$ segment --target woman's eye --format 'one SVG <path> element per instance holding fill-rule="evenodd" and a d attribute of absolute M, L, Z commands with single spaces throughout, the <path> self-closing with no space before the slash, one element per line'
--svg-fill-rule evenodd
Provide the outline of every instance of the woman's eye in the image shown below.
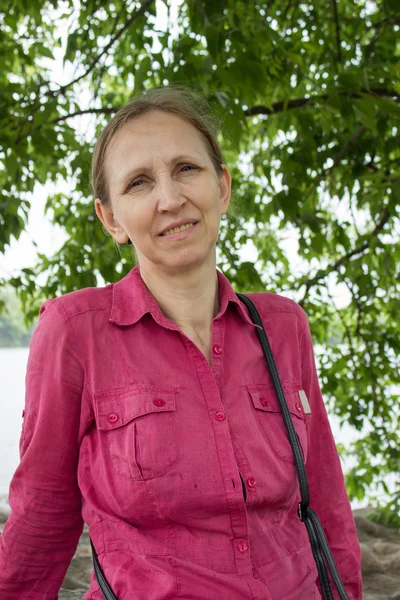
<path fill-rule="evenodd" d="M 181 169 L 181 171 L 188 172 L 186 171 L 196 170 L 197 168 L 196 166 L 191 164 L 186 164 L 188 165 L 184 165 Z"/>
<path fill-rule="evenodd" d="M 141 178 L 137 178 L 129 183 L 126 189 L 127 192 L 133 188 L 136 188 L 141 186 L 147 182 L 145 180 Z M 192 164 L 186 164 L 181 167 L 180 168 L 180 172 L 190 172 L 194 170 L 199 170 L 199 167 L 196 166 Z"/>
<path fill-rule="evenodd" d="M 135 179 L 137 180 L 134 180 L 128 184 L 127 190 L 131 189 L 131 188 L 140 186 L 143 182 L 144 184 L 144 180 L 140 179 Z"/>

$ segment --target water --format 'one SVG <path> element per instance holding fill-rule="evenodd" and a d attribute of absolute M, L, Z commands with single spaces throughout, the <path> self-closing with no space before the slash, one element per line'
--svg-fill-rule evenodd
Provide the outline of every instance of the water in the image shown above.
<path fill-rule="evenodd" d="M 10 482 L 13 474 L 19 462 L 19 441 L 22 425 L 22 413 L 25 402 L 25 375 L 29 350 L 28 348 L 0 348 L 0 380 L 1 384 L 0 411 L 0 496 L 7 495 Z"/>
<path fill-rule="evenodd" d="M 19 441 L 22 424 L 22 413 L 25 402 L 25 377 L 29 348 L 0 348 L 0 378 L 2 393 L 0 400 L 0 504 L 8 494 L 10 481 L 19 462 Z M 340 429 L 337 417 L 331 416 L 329 418 L 336 441 L 342 443 L 346 446 L 360 434 L 351 427 L 347 425 Z M 351 507 L 358 508 L 366 504 L 354 501 Z M 343 468 L 350 467 L 349 463 L 344 463 Z"/>

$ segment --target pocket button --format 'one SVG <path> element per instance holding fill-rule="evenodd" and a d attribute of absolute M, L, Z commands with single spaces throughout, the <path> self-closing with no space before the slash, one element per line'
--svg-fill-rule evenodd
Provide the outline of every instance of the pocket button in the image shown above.
<path fill-rule="evenodd" d="M 165 401 L 161 399 L 155 399 L 153 402 L 156 406 L 161 407 L 165 405 Z"/>
<path fill-rule="evenodd" d="M 110 413 L 107 418 L 108 422 L 113 423 L 117 422 L 119 417 L 118 416 L 116 413 Z"/>
<path fill-rule="evenodd" d="M 264 398 L 261 397 L 260 400 L 261 405 L 263 406 L 267 406 L 268 404 L 268 400 Z"/>

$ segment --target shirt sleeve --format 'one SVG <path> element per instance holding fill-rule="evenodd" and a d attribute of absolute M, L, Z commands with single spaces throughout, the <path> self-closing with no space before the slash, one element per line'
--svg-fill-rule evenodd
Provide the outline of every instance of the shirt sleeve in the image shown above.
<path fill-rule="evenodd" d="M 11 511 L 0 539 L 0 598 L 7 600 L 55 600 L 75 550 L 83 528 L 81 512 L 81 496 L 77 481 L 78 445 L 81 404 L 84 380 L 84 370 L 73 348 L 73 334 L 70 323 L 57 299 L 46 301 L 41 307 L 39 322 L 31 340 L 26 376 L 25 415 L 20 443 L 20 463 L 15 472 L 10 486 L 9 501 Z"/>
<path fill-rule="evenodd" d="M 308 398 L 311 411 L 308 430 L 308 455 L 306 469 L 310 492 L 310 506 L 317 514 L 324 530 L 342 580 L 350 599 L 355 600 L 362 600 L 361 561 L 361 552 L 354 520 L 344 481 L 341 465 L 322 396 L 318 379 L 310 329 L 306 313 L 299 306 L 300 322 L 300 345 L 302 372 L 302 387 Z M 339 597 L 333 585 L 335 592 L 335 598 Z"/>

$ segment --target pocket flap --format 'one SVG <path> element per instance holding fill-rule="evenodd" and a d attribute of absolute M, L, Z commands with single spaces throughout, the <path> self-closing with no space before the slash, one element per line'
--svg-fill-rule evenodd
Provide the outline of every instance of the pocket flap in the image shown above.
<path fill-rule="evenodd" d="M 275 388 L 267 385 L 250 385 L 246 386 L 252 400 L 254 407 L 258 410 L 266 412 L 281 413 L 281 408 L 276 393 Z M 299 418 L 305 419 L 306 417 L 303 407 L 300 401 L 298 392 L 294 386 L 282 383 L 283 390 L 290 413 Z"/>
<path fill-rule="evenodd" d="M 99 392 L 94 394 L 95 402 L 95 406 L 98 428 L 102 430 L 111 430 L 123 426 L 131 420 L 149 413 L 176 411 L 175 396 L 175 388 L 169 388 L 135 384 L 121 389 Z"/>

